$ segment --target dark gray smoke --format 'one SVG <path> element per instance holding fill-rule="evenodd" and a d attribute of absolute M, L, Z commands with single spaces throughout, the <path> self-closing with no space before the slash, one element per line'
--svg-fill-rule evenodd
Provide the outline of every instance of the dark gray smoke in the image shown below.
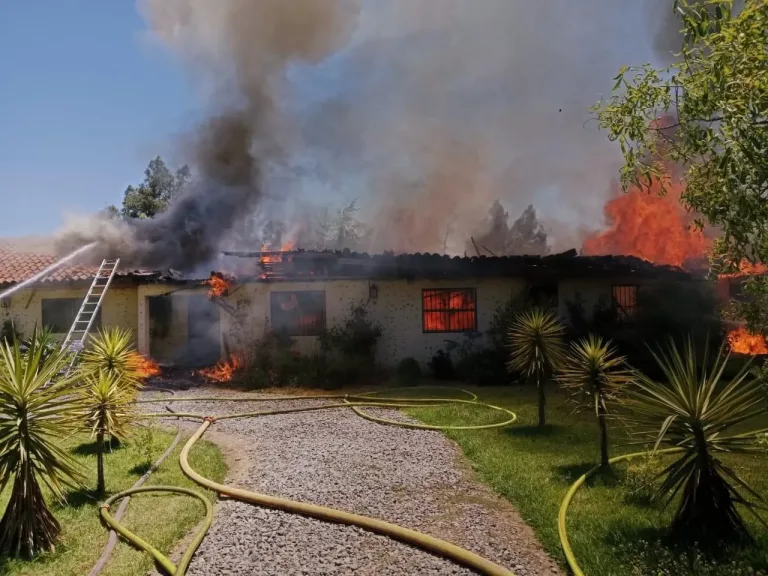
<path fill-rule="evenodd" d="M 59 251 L 66 252 L 74 246 L 95 240 L 100 242 L 100 255 L 119 255 L 127 265 L 157 268 L 174 268 L 187 271 L 211 260 L 217 253 L 222 240 L 233 227 L 255 209 L 262 195 L 265 174 L 271 163 L 279 161 L 291 131 L 288 121 L 280 115 L 275 100 L 284 95 L 286 66 L 295 62 L 315 63 L 345 44 L 357 18 L 356 0 L 230 0 L 219 2 L 204 0 L 145 0 L 139 4 L 151 34 L 176 53 L 193 73 L 193 78 L 211 93 L 211 113 L 208 119 L 182 141 L 196 174 L 194 185 L 166 212 L 153 220 L 122 222 L 99 219 L 81 219 L 67 227 L 59 239 Z"/>
<path fill-rule="evenodd" d="M 583 226 L 597 227 L 621 159 L 615 148 L 589 119 L 588 107 L 610 91 L 613 76 L 623 64 L 639 64 L 651 58 L 653 39 L 669 26 L 674 0 L 385 0 L 317 0 L 146 0 L 141 4 L 151 35 L 180 56 L 202 88 L 211 95 L 211 118 L 185 139 L 186 158 L 199 178 L 192 190 L 159 219 L 135 224 L 92 222 L 65 236 L 70 246 L 95 238 L 136 265 L 188 270 L 208 262 L 243 218 L 264 209 L 263 197 L 282 198 L 297 187 L 316 204 L 358 197 L 362 218 L 373 227 L 370 250 L 463 252 L 465 241 L 498 198 L 514 218 L 533 203 L 558 248 L 572 248 Z M 299 167 L 290 178 L 270 178 L 277 166 Z"/>

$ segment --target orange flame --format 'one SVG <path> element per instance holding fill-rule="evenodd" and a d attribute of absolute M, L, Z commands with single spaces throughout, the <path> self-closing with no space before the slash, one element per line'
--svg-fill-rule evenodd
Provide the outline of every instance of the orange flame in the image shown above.
<path fill-rule="evenodd" d="M 693 228 L 691 214 L 680 204 L 680 197 L 683 190 L 682 184 L 675 184 L 665 179 L 666 196 L 659 196 L 661 181 L 654 181 L 649 190 L 634 188 L 609 200 L 605 205 L 604 212 L 609 228 L 586 239 L 581 250 L 586 255 L 624 255 L 635 256 L 654 263 L 681 266 L 687 261 L 702 258 L 709 250 L 711 243 L 700 230 Z"/>
<path fill-rule="evenodd" d="M 136 366 L 140 378 L 145 379 L 161 374 L 161 370 L 158 364 L 152 360 L 134 351 L 132 359 Z"/>
<path fill-rule="evenodd" d="M 749 275 L 762 275 L 768 273 L 768 268 L 765 264 L 759 263 L 752 264 L 752 263 L 745 259 L 739 263 L 738 271 L 731 273 L 719 275 L 719 278 L 736 278 Z"/>
<path fill-rule="evenodd" d="M 457 332 L 475 329 L 477 320 L 475 301 L 472 293 L 465 290 L 456 290 L 452 291 L 424 291 L 423 296 L 423 318 L 424 330 L 428 332 Z"/>
<path fill-rule="evenodd" d="M 274 250 L 269 246 L 265 244 L 261 246 L 261 251 L 264 252 L 276 251 L 283 252 L 287 252 L 293 250 L 295 246 L 295 242 L 291 241 L 287 241 L 282 244 L 278 250 Z M 273 263 L 282 262 L 283 258 L 281 254 L 268 254 L 261 257 L 259 261 L 261 263 Z"/>
<path fill-rule="evenodd" d="M 208 297 L 211 299 L 222 297 L 227 295 L 228 291 L 235 279 L 234 277 L 225 275 L 225 274 L 218 272 L 212 272 L 210 278 L 204 281 L 203 284 L 211 286 L 208 292 Z"/>
<path fill-rule="evenodd" d="M 741 326 L 730 331 L 727 337 L 732 353 L 748 355 L 761 355 L 768 354 L 768 343 L 763 335 L 749 333 L 745 328 Z"/>
<path fill-rule="evenodd" d="M 240 357 L 234 354 L 229 360 L 219 362 L 211 368 L 199 370 L 199 374 L 209 380 L 216 382 L 227 382 L 231 381 L 234 374 L 242 365 L 242 361 Z"/>

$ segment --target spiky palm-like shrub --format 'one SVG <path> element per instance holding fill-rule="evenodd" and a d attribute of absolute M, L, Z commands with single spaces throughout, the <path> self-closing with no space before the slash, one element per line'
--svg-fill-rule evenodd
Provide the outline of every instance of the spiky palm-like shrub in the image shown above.
<path fill-rule="evenodd" d="M 515 316 L 508 330 L 508 343 L 510 350 L 509 369 L 520 372 L 535 383 L 538 389 L 538 426 L 546 425 L 546 404 L 545 385 L 549 378 L 559 369 L 563 360 L 565 348 L 563 339 L 565 328 L 554 313 L 538 308 L 534 308 Z"/>
<path fill-rule="evenodd" d="M 125 382 L 131 383 L 135 388 L 141 384 L 141 377 L 140 364 L 141 358 L 133 345 L 131 331 L 118 327 L 100 329 L 95 337 L 91 338 L 81 355 L 81 366 L 84 373 L 95 375 L 102 371 L 115 373 Z"/>
<path fill-rule="evenodd" d="M 680 499 L 671 526 L 672 532 L 680 538 L 707 546 L 713 546 L 748 537 L 747 530 L 736 504 L 757 515 L 754 503 L 763 499 L 716 456 L 723 453 L 746 453 L 760 451 L 752 434 L 736 434 L 736 428 L 765 412 L 764 394 L 760 381 L 751 374 L 749 365 L 744 366 L 729 382 L 722 376 L 729 357 L 722 348 L 711 366 L 706 357 L 698 371 L 694 346 L 690 338 L 682 351 L 671 341 L 666 351 L 654 352 L 654 357 L 665 377 L 663 382 L 658 382 L 637 371 L 633 373 L 633 384 L 624 400 L 632 433 L 640 442 L 653 444 L 654 451 L 661 447 L 678 448 L 683 450 L 660 474 L 661 481 L 657 495 L 668 504 L 676 497 Z"/>
<path fill-rule="evenodd" d="M 45 362 L 52 353 L 60 348 L 60 343 L 58 339 L 48 327 L 41 327 L 36 325 L 33 329 L 32 333 L 29 338 L 23 341 L 20 346 L 22 353 L 26 354 L 29 349 L 34 345 L 41 350 L 41 360 Z"/>
<path fill-rule="evenodd" d="M 84 385 L 77 390 L 85 413 L 85 421 L 96 441 L 97 459 L 97 491 L 103 494 L 105 490 L 104 465 L 105 440 L 112 438 L 124 439 L 128 431 L 128 427 L 134 420 L 133 402 L 135 395 L 135 389 L 132 383 L 124 379 L 119 372 L 102 370 L 98 372 L 86 375 L 84 379 Z"/>
<path fill-rule="evenodd" d="M 569 351 L 565 357 L 562 368 L 557 377 L 558 383 L 566 390 L 577 407 L 588 407 L 594 410 L 600 434 L 600 443 L 601 465 L 607 468 L 609 464 L 607 419 L 608 411 L 607 402 L 615 399 L 624 388 L 631 374 L 625 363 L 626 357 L 619 355 L 610 340 L 606 341 L 600 336 L 589 334 L 588 336 L 572 343 Z"/>
<path fill-rule="evenodd" d="M 12 482 L 10 498 L 0 523 L 0 553 L 16 556 L 22 555 L 29 557 L 40 551 L 51 549 L 60 531 L 60 526 L 48 507 L 41 489 L 44 484 L 55 498 L 62 500 L 65 487 L 79 485 L 83 478 L 77 463 L 58 445 L 58 441 L 81 427 L 82 407 L 71 391 L 80 375 L 61 373 L 69 360 L 68 354 L 57 349 L 48 352 L 37 339 L 32 339 L 25 354 L 18 345 L 0 344 L 0 492 Z"/>

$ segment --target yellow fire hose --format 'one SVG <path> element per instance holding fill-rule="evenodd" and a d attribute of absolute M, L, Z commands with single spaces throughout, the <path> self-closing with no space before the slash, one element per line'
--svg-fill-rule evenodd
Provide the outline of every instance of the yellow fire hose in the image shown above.
<path fill-rule="evenodd" d="M 577 561 L 568 539 L 566 524 L 568 510 L 573 497 L 586 481 L 600 470 L 602 466 L 598 465 L 588 471 L 576 480 L 569 488 L 561 503 L 558 515 L 558 532 L 561 545 L 569 568 L 574 576 L 585 576 Z M 654 455 L 672 454 L 682 452 L 683 448 L 674 447 L 660 450 L 638 452 L 615 457 L 608 460 L 611 465 L 638 457 Z M 767 428 L 736 435 L 731 438 L 747 438 L 768 432 Z"/>
<path fill-rule="evenodd" d="M 470 399 L 387 397 L 375 397 L 375 392 L 356 395 L 329 395 L 231 398 L 221 397 L 177 398 L 172 401 L 187 402 L 207 401 L 242 402 L 267 402 L 316 399 L 342 401 L 338 403 L 310 407 L 250 412 L 215 417 L 191 413 L 156 413 L 143 415 L 149 417 L 183 417 L 202 420 L 202 424 L 183 447 L 180 456 L 180 466 L 185 475 L 201 486 L 226 496 L 254 504 L 312 517 L 331 522 L 359 527 L 423 549 L 489 576 L 514 576 L 513 572 L 476 554 L 443 540 L 406 528 L 377 519 L 334 509 L 249 491 L 217 483 L 202 476 L 191 467 L 188 460 L 190 450 L 212 424 L 219 420 L 303 412 L 328 409 L 350 408 L 361 417 L 377 423 L 414 429 L 437 430 L 457 429 L 470 430 L 498 428 L 510 425 L 516 420 L 516 415 L 507 409 L 478 402 L 475 394 L 462 390 Z M 194 554 L 212 524 L 213 514 L 211 504 L 204 495 L 193 490 L 172 486 L 150 486 L 123 491 L 112 496 L 101 507 L 101 516 L 106 524 L 135 546 L 151 554 L 159 566 L 171 576 L 184 576 Z M 123 526 L 110 515 L 110 505 L 124 497 L 156 491 L 189 495 L 204 503 L 206 511 L 205 520 L 177 565 L 153 546 Z M 467 404 L 502 412 L 508 417 L 502 422 L 475 426 L 436 426 L 406 422 L 378 417 L 365 412 L 362 408 L 392 408 L 442 406 L 452 404 Z M 139 400 L 138 403 L 167 402 L 168 399 Z"/>

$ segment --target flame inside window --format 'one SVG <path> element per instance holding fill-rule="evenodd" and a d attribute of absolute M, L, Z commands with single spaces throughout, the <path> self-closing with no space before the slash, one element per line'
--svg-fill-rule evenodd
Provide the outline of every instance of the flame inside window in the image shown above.
<path fill-rule="evenodd" d="M 294 292 L 271 292 L 271 324 L 274 329 L 282 331 L 291 336 L 316 336 L 322 333 L 326 327 L 325 291 L 298 291 Z"/>
<path fill-rule="evenodd" d="M 476 289 L 437 289 L 435 290 L 422 290 L 423 326 L 424 332 L 472 332 L 477 330 Z"/>
<path fill-rule="evenodd" d="M 612 288 L 612 296 L 615 303 L 618 308 L 619 315 L 624 319 L 630 318 L 636 313 L 637 307 L 637 285 L 614 285 Z"/>

